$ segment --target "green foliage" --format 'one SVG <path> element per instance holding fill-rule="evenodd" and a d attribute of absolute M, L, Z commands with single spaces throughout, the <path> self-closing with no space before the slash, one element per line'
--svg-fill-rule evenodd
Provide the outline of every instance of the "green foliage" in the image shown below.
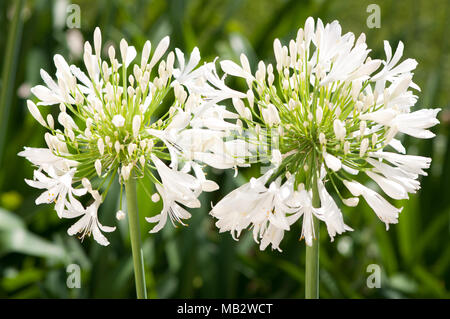
<path fill-rule="evenodd" d="M 419 63 L 414 79 L 422 89 L 417 107 L 441 107 L 440 124 L 435 130 L 436 139 L 413 142 L 405 138 L 408 153 L 434 157 L 429 176 L 422 179 L 422 189 L 407 201 L 394 203 L 405 206 L 398 225 L 393 225 L 388 232 L 364 202 L 355 208 L 342 207 L 346 223 L 355 229 L 330 241 L 322 224 L 320 251 L 320 293 L 322 298 L 450 298 L 450 200 L 449 104 L 450 96 L 449 2 L 440 0 L 378 1 L 381 9 L 381 29 L 369 29 L 366 24 L 368 1 L 321 1 L 274 0 L 246 1 L 198 0 L 182 1 L 140 0 L 134 1 L 102 0 L 97 1 L 79 0 L 73 2 L 81 7 L 81 35 L 90 42 L 95 25 L 101 27 L 104 39 L 117 44 L 123 36 L 140 50 L 146 39 L 157 41 L 165 35 L 171 35 L 171 49 L 178 47 L 187 53 L 197 45 L 205 61 L 212 60 L 217 56 L 238 61 L 240 52 L 245 52 L 254 68 L 259 59 L 273 60 L 272 43 L 277 36 L 284 43 L 293 36 L 309 15 L 322 18 L 326 23 L 338 18 L 345 32 L 366 33 L 372 57 L 384 57 L 383 40 L 387 38 L 395 48 L 399 39 L 405 43 L 405 57 L 415 58 Z M 1 83 L 1 90 L 13 91 L 9 118 L 0 121 L 8 124 L 0 173 L 0 252 L 0 298 L 135 298 L 135 292 L 130 242 L 126 220 L 116 221 L 115 214 L 119 206 L 119 186 L 113 187 L 101 209 L 100 218 L 106 225 L 117 225 L 118 229 L 108 236 L 111 243 L 106 249 L 87 237 L 83 242 L 66 234 L 70 222 L 59 220 L 51 206 L 35 206 L 34 201 L 39 193 L 25 184 L 23 180 L 32 176 L 32 167 L 16 154 L 26 145 L 37 147 L 44 145 L 43 130 L 27 112 L 25 102 L 29 95 L 29 87 L 40 83 L 39 69 L 54 70 L 51 59 L 56 52 L 64 55 L 72 63 L 81 65 L 80 56 L 68 46 L 67 36 L 71 31 L 65 25 L 66 10 L 65 1 L 30 0 L 25 2 L 23 29 L 14 82 Z M 228 233 L 219 234 L 208 211 L 211 202 L 215 203 L 228 192 L 259 173 L 258 168 L 243 170 L 235 179 L 232 171 L 222 172 L 211 170 L 207 175 L 221 186 L 221 191 L 202 195 L 202 208 L 193 210 L 188 228 L 168 225 L 159 234 L 149 235 L 150 226 L 143 218 L 157 213 L 162 207 L 150 201 L 145 190 L 137 186 L 146 268 L 146 280 L 149 297 L 170 298 L 208 297 L 243 298 L 267 297 L 278 298 L 304 298 L 305 244 L 300 239 L 301 225 L 294 225 L 281 244 L 284 253 L 267 250 L 261 253 L 248 232 L 243 233 L 239 242 L 235 242 Z M 66 285 L 66 266 L 73 263 L 80 265 L 82 277 L 81 289 L 69 289 Z M 0 29 L 9 31 L 16 1 L 2 1 L 0 5 Z M 380 289 L 371 289 L 366 286 L 368 264 L 379 264 L 382 270 L 382 284 Z M 6 66 L 7 40 L 3 35 L 0 41 L 2 71 Z M 42 107 L 42 113 L 53 112 L 51 107 Z M 231 83 L 238 87 L 243 83 Z"/>

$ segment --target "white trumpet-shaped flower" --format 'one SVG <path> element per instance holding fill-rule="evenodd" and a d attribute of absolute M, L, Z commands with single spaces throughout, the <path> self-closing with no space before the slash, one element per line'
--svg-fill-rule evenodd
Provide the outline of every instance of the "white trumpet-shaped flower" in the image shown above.
<path fill-rule="evenodd" d="M 235 239 L 238 238 L 242 230 L 252 224 L 253 230 L 253 236 L 256 242 L 260 241 L 260 248 L 265 249 L 270 243 L 273 248 L 280 249 L 279 245 L 285 231 L 290 229 L 290 226 L 299 216 L 294 214 L 294 208 L 289 206 L 286 202 L 292 192 L 290 183 L 280 186 L 279 181 L 273 181 L 268 188 L 264 186 L 272 172 L 270 171 L 263 176 L 257 179 L 253 179 L 248 183 L 233 191 L 212 208 L 210 214 L 218 219 L 216 225 L 221 232 L 230 231 Z"/>
<path fill-rule="evenodd" d="M 398 132 L 419 138 L 430 138 L 435 135 L 429 129 L 439 123 L 437 116 L 440 109 L 411 110 L 418 99 L 414 92 L 420 89 L 412 80 L 417 61 L 411 59 L 401 60 L 404 44 L 400 42 L 394 54 L 388 42 L 384 43 L 386 60 L 371 58 L 364 33 L 357 37 L 351 32 L 343 34 L 340 24 L 336 21 L 326 25 L 319 19 L 307 18 L 304 28 L 299 29 L 296 37 L 284 45 L 277 38 L 273 45 L 275 60 L 274 66 L 260 61 L 253 74 L 246 57 L 241 55 L 239 63 L 227 60 L 219 62 L 228 79 L 235 76 L 246 80 L 248 87 L 243 98 L 229 89 L 223 89 L 220 96 L 230 98 L 239 118 L 242 134 L 237 137 L 249 152 L 234 155 L 240 166 L 257 162 L 273 162 L 276 166 L 264 180 L 254 180 L 229 194 L 212 209 L 211 214 L 219 219 L 216 224 L 221 231 L 230 231 L 233 235 L 252 225 L 253 231 L 262 229 L 261 238 L 270 233 L 273 248 L 277 248 L 289 222 L 282 224 L 269 222 L 271 227 L 262 227 L 249 216 L 263 216 L 265 210 L 259 207 L 265 202 L 262 193 L 277 199 L 274 192 L 282 193 L 285 185 L 291 184 L 290 195 L 282 203 L 287 207 L 276 209 L 283 216 L 303 216 L 303 234 L 307 245 L 312 245 L 314 234 L 314 218 L 323 221 L 331 238 L 352 229 L 344 223 L 342 213 L 335 201 L 325 188 L 326 183 L 333 185 L 345 206 L 357 206 L 361 195 L 385 225 L 397 222 L 400 211 L 380 194 L 356 181 L 359 176 L 368 176 L 389 197 L 396 200 L 405 199 L 420 188 L 419 175 L 427 175 L 423 170 L 429 167 L 431 159 L 418 156 L 405 155 L 406 149 L 397 137 Z M 353 197 L 341 195 L 344 184 Z M 214 160 L 210 158 L 204 161 L 211 165 Z"/>
<path fill-rule="evenodd" d="M 225 88 L 225 84 L 217 75 L 213 63 L 198 66 L 201 52 L 195 47 L 187 64 L 181 51 L 169 52 L 170 38 L 165 36 L 153 49 L 149 40 L 145 42 L 139 62 L 134 62 L 139 52 L 122 38 L 118 47 L 109 46 L 106 58 L 102 57 L 102 38 L 100 30 L 95 28 L 93 48 L 89 42 L 85 43 L 83 56 L 84 70 L 74 65 L 69 65 L 61 55 L 55 55 L 56 81 L 45 71 L 41 70 L 41 76 L 45 84 L 34 87 L 32 91 L 38 102 L 27 101 L 28 108 L 32 116 L 49 131 L 44 136 L 48 148 L 27 148 L 19 153 L 37 167 L 33 180 L 26 180 L 30 186 L 46 191 L 36 200 L 37 204 L 54 202 L 59 218 L 82 217 L 69 231 L 70 236 L 81 232 L 81 238 L 92 233 L 95 240 L 104 246 L 109 243 L 101 231 L 111 232 L 115 229 L 102 226 L 97 219 L 102 200 L 106 197 L 112 183 L 117 179 L 121 187 L 131 179 L 136 179 L 154 201 L 158 199 L 150 193 L 148 181 L 152 181 L 163 201 L 162 212 L 148 221 L 158 223 L 151 232 L 160 230 L 169 216 L 173 222 L 180 222 L 191 215 L 181 206 L 192 208 L 200 206 L 199 196 L 202 191 L 215 191 L 219 185 L 205 179 L 201 157 L 196 154 L 213 154 L 229 162 L 229 148 L 226 139 L 237 134 L 241 128 L 237 123 L 238 115 L 217 104 L 221 101 L 221 88 Z M 50 114 L 46 115 L 40 105 L 54 105 L 59 111 L 56 123 Z M 95 201 L 86 208 L 80 203 L 89 198 L 79 198 L 88 192 Z M 170 159 L 170 167 L 166 166 L 161 159 Z M 121 219 L 126 215 L 118 214 L 116 219 Z M 240 165 L 240 161 L 233 161 L 234 166 Z"/>
<path fill-rule="evenodd" d="M 94 238 L 100 245 L 105 246 L 109 245 L 109 241 L 101 232 L 113 232 L 116 227 L 105 226 L 100 223 L 98 219 L 98 209 L 101 203 L 101 197 L 98 195 L 95 197 L 100 197 L 95 199 L 93 203 L 86 208 L 82 207 L 82 206 L 79 202 L 75 204 L 68 204 L 69 208 L 64 214 L 64 218 L 76 218 L 81 216 L 81 218 L 70 227 L 66 232 L 71 236 L 79 234 L 79 237 L 82 241 L 86 235 L 90 236 L 92 234 Z"/>
<path fill-rule="evenodd" d="M 55 203 L 55 210 L 60 218 L 63 214 L 64 208 L 67 207 L 68 203 L 76 201 L 73 196 L 81 196 L 85 194 L 87 190 L 83 188 L 75 189 L 72 185 L 72 180 L 75 173 L 75 169 L 71 169 L 61 175 L 56 174 L 58 173 L 51 166 L 47 171 L 48 176 L 37 170 L 34 171 L 34 180 L 25 179 L 26 183 L 32 187 L 46 190 L 35 200 L 36 204 L 46 204 Z"/>

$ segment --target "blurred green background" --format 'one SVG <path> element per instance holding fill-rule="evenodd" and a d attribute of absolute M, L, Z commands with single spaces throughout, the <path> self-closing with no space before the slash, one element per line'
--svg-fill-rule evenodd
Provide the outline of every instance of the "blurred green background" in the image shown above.
<path fill-rule="evenodd" d="M 372 58 L 384 58 L 383 39 L 389 40 L 394 49 L 400 40 L 405 43 L 404 57 L 411 57 L 419 61 L 414 80 L 422 88 L 416 108 L 441 106 L 440 125 L 432 130 L 438 135 L 432 140 L 403 139 L 409 154 L 431 156 L 433 160 L 428 176 L 422 179 L 422 190 L 408 200 L 395 203 L 404 206 L 398 225 L 393 225 L 388 232 L 363 200 L 357 208 L 342 207 L 345 221 L 356 230 L 337 237 L 334 242 L 330 242 L 323 224 L 321 230 L 320 269 L 320 294 L 322 298 L 450 298 L 450 171 L 449 109 L 450 67 L 450 4 L 448 0 L 396 1 L 312 1 L 284 0 L 233 1 L 214 0 L 134 1 L 102 0 L 96 1 L 0 0 L 0 56 L 2 76 L 1 132 L 0 209 L 0 298 L 131 298 L 135 296 L 131 251 L 126 220 L 118 222 L 114 216 L 118 206 L 118 186 L 110 193 L 100 212 L 100 219 L 107 225 L 118 225 L 116 232 L 107 235 L 111 242 L 110 247 L 101 247 L 90 238 L 81 242 L 65 233 L 71 222 L 59 220 L 51 205 L 37 207 L 33 202 L 40 192 L 25 185 L 24 178 L 31 178 L 33 169 L 29 163 L 16 155 L 25 145 L 39 147 L 44 145 L 44 130 L 28 113 L 25 102 L 30 96 L 30 87 L 41 83 L 38 69 L 43 68 L 54 75 L 53 54 L 60 53 L 70 62 L 81 66 L 82 41 L 91 40 L 95 26 L 101 26 L 104 41 L 112 41 L 116 46 L 123 36 L 140 51 L 146 39 L 156 42 L 167 34 L 171 36 L 171 49 L 177 47 L 188 53 L 197 45 L 205 61 L 213 60 L 217 56 L 238 61 L 241 52 L 246 52 L 254 68 L 260 59 L 273 61 L 272 42 L 277 37 L 287 44 L 308 16 L 319 17 L 326 22 L 339 19 L 344 32 L 366 33 Z M 188 228 L 167 226 L 157 235 L 148 235 L 150 225 L 142 220 L 147 283 L 150 297 L 169 298 L 252 298 L 261 297 L 284 298 L 304 298 L 304 279 L 305 243 L 299 241 L 301 229 L 297 223 L 286 235 L 281 245 L 283 253 L 268 249 L 262 253 L 252 239 L 250 232 L 245 232 L 236 243 L 228 233 L 218 234 L 212 218 L 207 214 L 211 200 L 214 204 L 228 192 L 259 173 L 258 167 L 241 171 L 236 179 L 231 172 L 210 171 L 209 177 L 221 184 L 221 191 L 202 195 L 203 208 L 194 210 Z M 69 289 L 66 285 L 66 266 L 73 263 L 80 265 L 82 274 L 81 289 Z M 372 3 L 379 4 L 381 11 L 381 29 L 368 29 L 366 22 L 368 15 L 367 6 Z M 382 271 L 381 289 L 371 289 L 366 286 L 369 264 L 378 264 Z M 71 2 L 80 6 L 81 29 L 68 29 L 66 19 L 71 15 L 66 11 Z M 156 214 L 161 207 L 152 203 L 140 189 L 140 218 Z M 14 25 L 15 7 L 23 2 L 22 24 L 17 25 L 17 37 L 8 45 L 7 36 Z"/>

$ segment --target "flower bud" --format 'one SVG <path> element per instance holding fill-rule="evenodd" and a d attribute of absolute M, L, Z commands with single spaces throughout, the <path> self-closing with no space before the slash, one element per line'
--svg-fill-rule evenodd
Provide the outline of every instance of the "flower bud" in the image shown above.
<path fill-rule="evenodd" d="M 47 122 L 49 126 L 53 131 L 54 128 L 54 120 L 52 115 L 50 114 L 48 114 L 47 117 Z"/>
<path fill-rule="evenodd" d="M 97 26 L 94 31 L 94 44 L 95 52 L 97 56 L 97 58 L 100 58 L 101 52 L 101 40 L 102 42 L 101 36 L 101 32 L 99 28 Z"/>
<path fill-rule="evenodd" d="M 135 115 L 133 118 L 132 125 L 133 135 L 134 137 L 138 136 L 141 124 L 141 116 L 139 115 Z"/>
<path fill-rule="evenodd" d="M 335 135 L 338 140 L 343 141 L 345 138 L 346 134 L 346 130 L 344 125 L 343 122 L 337 119 L 336 118 L 333 122 L 333 127 Z"/>
<path fill-rule="evenodd" d="M 357 197 L 353 197 L 346 199 L 342 199 L 343 202 L 346 206 L 353 207 L 357 206 L 359 202 L 359 198 Z"/>
<path fill-rule="evenodd" d="M 125 122 L 125 118 L 121 115 L 114 115 L 113 120 L 112 118 L 112 122 L 117 128 L 122 127 L 124 126 Z"/>
<path fill-rule="evenodd" d="M 365 121 L 361 121 L 360 124 L 360 135 L 361 137 L 364 136 L 365 131 L 367 127 L 367 123 Z"/>
<path fill-rule="evenodd" d="M 152 68 L 159 61 L 166 51 L 169 45 L 170 41 L 169 37 L 167 36 L 166 36 L 159 42 L 154 52 L 151 60 L 149 64 L 149 67 Z"/>
<path fill-rule="evenodd" d="M 144 167 L 146 162 L 145 156 L 143 155 L 141 155 L 139 159 L 139 161 L 142 167 Z"/>
<path fill-rule="evenodd" d="M 92 191 L 92 187 L 90 182 L 89 179 L 88 179 L 84 177 L 84 179 L 83 177 L 81 181 L 83 186 L 83 187 L 89 191 Z"/>
<path fill-rule="evenodd" d="M 144 68 L 148 61 L 150 55 L 151 47 L 151 42 L 148 40 L 147 40 L 144 45 L 141 58 L 141 69 L 145 69 Z"/>
<path fill-rule="evenodd" d="M 123 66 L 124 68 L 127 56 L 128 45 L 126 40 L 124 39 L 123 38 L 120 42 L 120 49 L 121 55 Z"/>
<path fill-rule="evenodd" d="M 369 140 L 368 138 L 364 138 L 361 142 L 360 147 L 360 157 L 364 156 L 364 155 L 366 152 L 368 148 L 369 144 Z"/>
<path fill-rule="evenodd" d="M 28 109 L 32 115 L 39 123 L 45 127 L 47 126 L 47 123 L 45 121 L 36 105 L 31 100 L 27 100 L 27 105 Z"/>
<path fill-rule="evenodd" d="M 102 138 L 99 138 L 97 142 L 97 146 L 100 153 L 102 156 L 104 153 L 104 142 Z"/>
<path fill-rule="evenodd" d="M 281 123 L 280 122 L 280 120 L 277 109 L 276 108 L 273 104 L 269 104 L 268 107 L 262 110 L 262 113 L 264 121 L 270 126 Z"/>
<path fill-rule="evenodd" d="M 347 155 L 349 153 L 350 149 L 350 143 L 347 141 L 345 141 L 344 144 L 344 154 Z"/>
<path fill-rule="evenodd" d="M 108 49 L 108 53 L 111 63 L 115 60 L 115 50 L 113 46 L 111 44 Z"/>
<path fill-rule="evenodd" d="M 375 132 L 372 136 L 372 145 L 375 146 L 378 140 L 378 136 Z"/>
<path fill-rule="evenodd" d="M 116 153 L 120 153 L 121 147 L 120 143 L 118 142 L 120 141 L 116 141 L 114 145 L 114 146 Z"/>
<path fill-rule="evenodd" d="M 121 220 L 123 220 L 126 216 L 126 215 L 122 210 L 118 210 L 120 211 L 117 211 L 116 215 L 116 219 L 120 221 Z"/>
<path fill-rule="evenodd" d="M 98 159 L 94 162 L 96 163 L 94 164 L 96 172 L 98 176 L 101 176 L 102 166 L 101 161 L 102 160 Z"/>
<path fill-rule="evenodd" d="M 121 174 L 122 178 L 126 181 L 128 180 L 130 176 L 131 170 L 132 167 L 131 167 L 128 165 L 124 166 L 122 166 L 121 170 Z"/>
<path fill-rule="evenodd" d="M 152 202 L 158 202 L 160 199 L 160 195 L 158 193 L 154 193 L 151 197 Z"/>
<path fill-rule="evenodd" d="M 325 135 L 322 131 L 319 135 L 319 141 L 321 145 L 327 144 L 325 143 L 327 142 L 326 139 Z"/>
<path fill-rule="evenodd" d="M 240 116 L 245 118 L 245 106 L 242 100 L 238 98 L 233 97 L 232 100 L 233 105 L 236 110 Z"/>
<path fill-rule="evenodd" d="M 316 120 L 318 124 L 320 124 L 322 120 L 323 116 L 323 111 L 321 107 L 319 105 L 316 110 Z"/>
<path fill-rule="evenodd" d="M 131 157 L 132 155 L 137 148 L 137 145 L 133 143 L 130 143 L 127 148 L 128 152 L 128 153 Z"/>

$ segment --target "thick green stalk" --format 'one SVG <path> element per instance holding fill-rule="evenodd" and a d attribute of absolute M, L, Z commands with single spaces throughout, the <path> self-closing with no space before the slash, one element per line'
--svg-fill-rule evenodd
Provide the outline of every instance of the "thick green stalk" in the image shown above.
<path fill-rule="evenodd" d="M 307 245 L 306 248 L 306 256 L 305 285 L 305 299 L 319 299 L 319 223 L 313 215 L 312 217 L 313 226 L 315 237 L 311 247 Z M 317 208 L 320 207 L 320 199 L 318 190 L 316 172 L 315 177 L 313 181 L 312 190 L 313 195 L 312 200 L 313 207 Z"/>
<path fill-rule="evenodd" d="M 135 278 L 136 291 L 138 299 L 146 299 L 147 296 L 145 280 L 144 263 L 143 253 L 141 245 L 141 241 L 139 219 L 137 201 L 136 180 L 132 174 L 126 182 L 125 180 L 125 186 L 128 218 L 133 259 Z"/>
<path fill-rule="evenodd" d="M 2 162 L 5 141 L 11 104 L 11 99 L 14 86 L 16 71 L 19 47 L 21 39 L 23 22 L 21 13 L 24 4 L 24 0 L 20 0 L 15 2 L 15 11 L 13 19 L 9 25 L 9 30 L 2 75 L 0 99 L 0 162 Z"/>

